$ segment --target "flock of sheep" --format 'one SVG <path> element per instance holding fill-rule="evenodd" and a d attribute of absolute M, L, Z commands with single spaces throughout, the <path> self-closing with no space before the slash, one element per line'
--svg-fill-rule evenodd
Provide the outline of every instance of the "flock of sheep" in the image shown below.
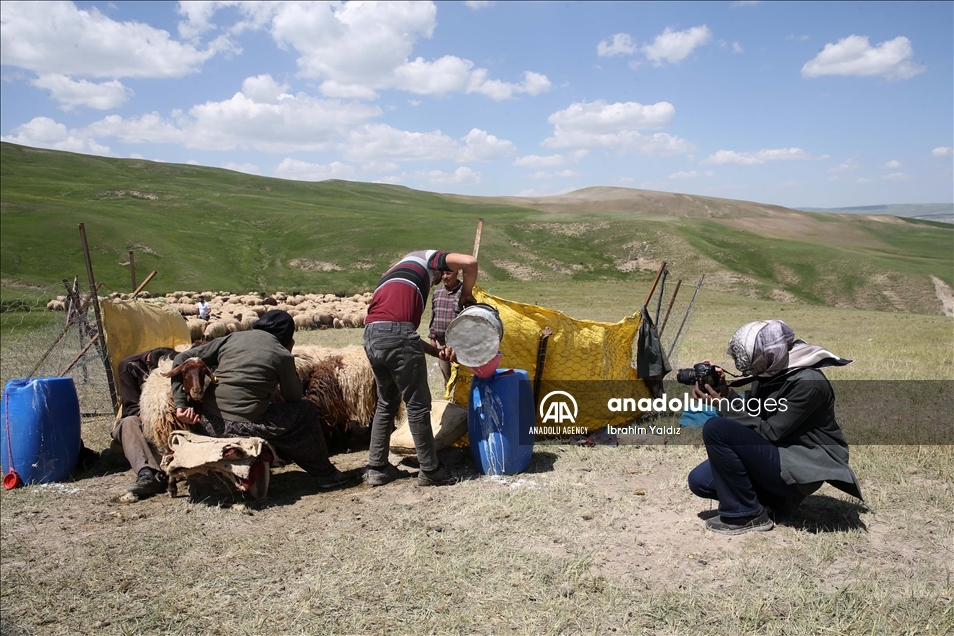
<path fill-rule="evenodd" d="M 282 309 L 292 315 L 298 330 L 308 330 L 334 328 L 363 328 L 371 296 L 370 292 L 346 297 L 330 294 L 288 294 L 280 292 L 264 297 L 257 292 L 241 295 L 225 292 L 197 292 L 177 291 L 166 294 L 163 299 L 186 319 L 192 340 L 211 340 L 236 331 L 247 330 L 263 314 L 272 309 Z M 206 297 L 211 307 L 211 318 L 207 321 L 198 318 L 197 302 Z M 66 309 L 66 296 L 61 296 L 49 302 L 46 309 L 53 311 Z M 111 299 L 128 299 L 131 295 L 115 293 L 107 297 Z M 142 292 L 139 297 L 149 297 L 148 292 Z"/>

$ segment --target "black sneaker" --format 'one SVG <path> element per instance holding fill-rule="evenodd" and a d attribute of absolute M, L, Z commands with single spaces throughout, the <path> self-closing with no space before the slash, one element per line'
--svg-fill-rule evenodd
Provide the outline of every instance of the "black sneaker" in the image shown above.
<path fill-rule="evenodd" d="M 168 481 L 168 477 L 165 473 L 146 467 L 140 470 L 135 483 L 127 487 L 128 492 L 136 495 L 141 498 L 161 493 L 167 489 Z"/>
<path fill-rule="evenodd" d="M 439 465 L 437 470 L 430 472 L 420 470 L 418 474 L 418 482 L 419 486 L 443 486 L 456 484 L 457 480 L 443 465 Z"/>
<path fill-rule="evenodd" d="M 333 466 L 317 476 L 317 484 L 319 488 L 327 490 L 355 485 L 362 481 L 364 470 L 363 468 L 354 469 L 346 471 L 340 471 Z"/>
<path fill-rule="evenodd" d="M 774 523 L 765 508 L 759 514 L 753 517 L 727 518 L 721 516 L 717 516 L 707 519 L 705 523 L 706 528 L 716 533 L 726 535 L 736 535 L 754 531 L 763 532 L 772 530 Z"/>
<path fill-rule="evenodd" d="M 391 464 L 387 464 L 384 468 L 376 468 L 368 466 L 365 479 L 370 486 L 375 487 L 385 485 L 403 477 L 407 474 Z"/>

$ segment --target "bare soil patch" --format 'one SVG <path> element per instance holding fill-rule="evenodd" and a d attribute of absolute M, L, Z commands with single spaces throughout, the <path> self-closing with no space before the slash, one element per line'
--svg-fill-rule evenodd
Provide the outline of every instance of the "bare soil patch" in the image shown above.
<path fill-rule="evenodd" d="M 941 304 L 941 313 L 946 316 L 954 316 L 954 294 L 949 286 L 945 282 L 931 274 L 931 279 L 935 287 L 937 297 Z"/>

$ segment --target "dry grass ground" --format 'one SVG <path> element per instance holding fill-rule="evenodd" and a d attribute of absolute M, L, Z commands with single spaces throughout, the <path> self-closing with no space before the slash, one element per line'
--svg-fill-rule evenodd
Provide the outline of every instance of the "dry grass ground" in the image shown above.
<path fill-rule="evenodd" d="M 539 443 L 529 472 L 498 480 L 476 474 L 465 448 L 442 451 L 445 462 L 462 481 L 453 487 L 422 489 L 410 478 L 374 490 L 366 486 L 320 493 L 294 465 L 276 471 L 267 504 L 257 509 L 189 503 L 188 498 L 160 496 L 128 505 L 118 501 L 132 477 L 119 463 L 104 461 L 73 482 L 18 489 L 0 494 L 0 630 L 4 634 L 475 634 L 732 634 L 941 634 L 954 632 L 954 449 L 949 446 L 853 446 L 851 459 L 867 497 L 864 505 L 827 486 L 808 499 L 794 520 L 770 532 L 723 538 L 702 530 L 711 505 L 691 495 L 684 484 L 687 472 L 706 457 L 703 448 L 694 445 L 595 447 Z M 763 317 L 783 317 L 801 336 L 858 362 L 838 371 L 843 379 L 954 379 L 954 322 L 949 318 L 782 305 L 704 294 L 678 349 L 678 365 L 709 357 L 723 363 L 725 342 L 739 324 Z M 514 284 L 492 289 L 504 297 L 541 302 L 580 317 L 614 320 L 631 310 L 646 291 L 578 285 L 522 287 Z M 358 344 L 359 329 L 301 334 L 302 344 Z M 84 438 L 95 448 L 106 447 L 109 422 L 84 421 Z M 333 458 L 342 469 L 364 464 L 366 454 L 353 453 Z"/>

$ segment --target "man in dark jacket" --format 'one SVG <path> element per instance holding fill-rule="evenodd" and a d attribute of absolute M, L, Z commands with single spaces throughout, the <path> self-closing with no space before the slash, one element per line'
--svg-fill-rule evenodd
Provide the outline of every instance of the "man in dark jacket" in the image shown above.
<path fill-rule="evenodd" d="M 286 311 L 274 310 L 265 313 L 248 331 L 233 333 L 178 355 L 173 362 L 177 366 L 190 357 L 198 357 L 214 369 L 217 381 L 206 390 L 199 412 L 188 404 L 180 376 L 173 377 L 172 386 L 177 419 L 198 433 L 213 437 L 259 437 L 271 443 L 281 458 L 294 462 L 315 478 L 320 488 L 331 488 L 357 483 L 362 478 L 359 470 L 340 472 L 330 461 L 316 406 L 310 401 L 302 399 L 303 393 L 292 353 L 295 327 L 292 317 Z M 276 387 L 280 387 L 284 403 L 271 403 L 270 398 Z"/>
<path fill-rule="evenodd" d="M 857 478 L 848 464 L 849 449 L 834 414 L 835 397 L 830 383 L 818 368 L 850 363 L 821 348 L 795 339 L 792 330 L 781 320 L 751 322 L 737 331 L 730 342 L 728 350 L 740 372 L 751 377 L 751 387 L 743 396 L 727 388 L 721 369 L 719 387 L 695 387 L 694 397 L 709 401 L 718 411 L 719 417 L 710 418 L 703 427 L 703 437 L 709 459 L 689 473 L 689 489 L 697 496 L 719 500 L 719 516 L 707 519 L 706 528 L 721 534 L 740 534 L 745 532 L 771 530 L 774 525 L 768 507 L 778 515 L 791 515 L 803 499 L 827 482 L 860 499 L 861 493 Z"/>

